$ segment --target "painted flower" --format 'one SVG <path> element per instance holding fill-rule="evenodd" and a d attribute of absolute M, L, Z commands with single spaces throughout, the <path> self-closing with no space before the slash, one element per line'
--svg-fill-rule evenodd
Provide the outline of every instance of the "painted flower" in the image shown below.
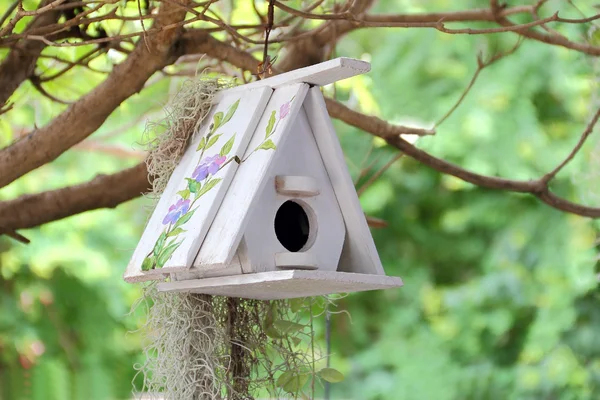
<path fill-rule="evenodd" d="M 286 117 L 289 113 L 291 108 L 290 102 L 285 102 L 287 103 L 282 104 L 280 108 L 280 119 L 282 119 Z"/>
<path fill-rule="evenodd" d="M 213 156 L 205 158 L 196 168 L 191 176 L 198 182 L 203 180 L 209 175 L 214 175 L 218 171 L 220 167 L 226 160 L 226 156 L 221 156 L 217 154 Z"/>
<path fill-rule="evenodd" d="M 162 223 L 165 225 L 172 223 L 174 223 L 183 215 L 189 210 L 190 206 L 190 200 L 179 199 L 176 203 L 170 206 L 167 214 L 164 218 Z"/>

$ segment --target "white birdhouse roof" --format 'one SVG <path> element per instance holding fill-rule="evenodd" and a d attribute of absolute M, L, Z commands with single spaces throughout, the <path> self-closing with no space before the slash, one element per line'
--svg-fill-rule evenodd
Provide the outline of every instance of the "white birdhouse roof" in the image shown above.
<path fill-rule="evenodd" d="M 147 225 L 125 273 L 125 280 L 132 282 L 161 278 L 170 273 L 186 271 L 192 264 L 207 269 L 225 268 L 231 263 L 247 226 L 251 210 L 262 205 L 257 203 L 259 195 L 269 182 L 266 177 L 276 158 L 286 156 L 277 152 L 289 136 L 296 116 L 304 109 L 342 214 L 346 230 L 346 236 L 338 271 L 384 275 L 380 260 L 345 162 L 343 153 L 327 111 L 325 102 L 319 87 L 369 71 L 369 62 L 345 58 L 339 58 L 316 65 L 282 74 L 221 92 L 214 106 L 176 168 Z"/>

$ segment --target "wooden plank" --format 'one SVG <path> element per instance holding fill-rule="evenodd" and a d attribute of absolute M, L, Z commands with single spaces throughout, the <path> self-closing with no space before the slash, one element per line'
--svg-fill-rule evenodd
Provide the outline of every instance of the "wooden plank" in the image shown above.
<path fill-rule="evenodd" d="M 334 189 L 337 200 L 343 215 L 346 228 L 346 239 L 338 271 L 381 275 L 385 274 L 363 211 L 361 207 L 350 175 L 345 162 L 344 155 L 331 120 L 328 114 L 323 96 L 319 88 L 315 87 L 310 89 L 304 103 L 304 108 L 308 116 L 308 120 L 313 132 L 329 177 Z"/>
<path fill-rule="evenodd" d="M 404 284 L 399 277 L 326 271 L 292 270 L 285 271 L 274 271 L 250 274 L 183 281 L 159 283 L 157 286 L 159 291 L 188 292 L 266 300 L 304 297 L 338 293 L 345 293 L 372 290 L 397 288 Z"/>
<path fill-rule="evenodd" d="M 290 200 L 300 205 L 308 217 L 308 239 L 300 251 L 310 253 L 318 269 L 333 271 L 337 270 L 343 247 L 346 229 L 336 197 L 304 109 L 301 109 L 294 120 L 290 132 L 290 136 L 283 145 L 278 148 L 278 154 L 268 173 L 269 183 L 259 195 L 257 206 L 252 208 L 250 217 L 244 233 L 248 257 L 256 272 L 263 272 L 277 270 L 274 254 L 289 251 L 284 247 L 275 230 L 275 219 L 279 209 L 286 202 Z M 274 183 L 276 175 L 287 176 L 310 176 L 318 183 L 320 194 L 316 196 L 298 198 L 294 196 L 285 195 L 277 192 Z M 285 229 L 279 233 L 284 234 Z"/>
<path fill-rule="evenodd" d="M 283 252 L 275 254 L 275 266 L 280 269 L 307 269 L 314 270 L 318 269 L 317 263 L 311 252 Z"/>
<path fill-rule="evenodd" d="M 283 145 L 288 135 L 290 125 L 296 118 L 308 89 L 308 84 L 295 84 L 275 90 L 258 125 L 245 154 L 242 163 L 238 169 L 194 263 L 196 268 L 223 268 L 228 265 L 236 251 L 241 239 L 252 208 L 260 205 L 255 203 L 258 196 L 266 185 L 269 176 L 268 172 L 277 152 L 276 148 Z"/>
<path fill-rule="evenodd" d="M 308 176 L 276 176 L 275 185 L 277 193 L 294 197 L 310 197 L 318 195 L 320 193 L 319 184 L 316 179 Z"/>
<path fill-rule="evenodd" d="M 227 95 L 231 93 L 235 93 L 252 88 L 263 87 L 279 88 L 288 85 L 300 83 L 305 83 L 314 86 L 323 86 L 341 80 L 365 73 L 370 71 L 370 63 L 360 60 L 349 58 L 341 57 L 307 67 L 276 75 L 272 77 L 229 89 L 222 92 L 216 99 L 217 102 L 220 95 Z"/>
<path fill-rule="evenodd" d="M 125 275 L 125 281 L 139 281 L 144 276 L 161 275 L 186 270 L 191 266 L 218 210 L 219 206 L 238 167 L 236 159 L 244 154 L 272 91 L 269 87 L 262 87 L 240 93 L 233 93 L 223 97 L 221 103 L 212 110 L 172 175 L 165 191 L 152 215 L 140 241 L 133 255 Z"/>

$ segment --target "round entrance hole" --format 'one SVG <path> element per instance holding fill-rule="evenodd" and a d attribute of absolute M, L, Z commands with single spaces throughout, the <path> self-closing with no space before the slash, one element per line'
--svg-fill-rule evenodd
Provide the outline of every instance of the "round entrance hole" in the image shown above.
<path fill-rule="evenodd" d="M 274 224 L 276 237 L 283 246 L 290 252 L 297 252 L 305 248 L 310 238 L 311 227 L 309 221 L 310 219 L 304 207 L 295 201 L 288 200 L 280 206 L 275 216 Z"/>

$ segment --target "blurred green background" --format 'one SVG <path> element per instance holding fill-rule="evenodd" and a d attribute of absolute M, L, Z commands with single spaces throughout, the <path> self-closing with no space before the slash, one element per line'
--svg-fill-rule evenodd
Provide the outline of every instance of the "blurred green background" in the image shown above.
<path fill-rule="evenodd" d="M 481 189 L 435 172 L 404 156 L 363 193 L 360 200 L 367 214 L 387 221 L 388 227 L 372 231 L 387 274 L 401 276 L 406 284 L 402 289 L 350 295 L 339 304 L 351 313 L 351 320 L 343 314 L 333 316 L 332 365 L 346 374 L 346 381 L 332 386 L 332 399 L 600 399 L 600 296 L 598 290 L 598 223 L 556 211 L 529 196 Z M 147 200 L 137 199 L 111 210 L 93 211 L 23 232 L 32 242 L 27 246 L 0 237 L 0 396 L 3 400 L 128 399 L 134 373 L 132 365 L 141 360 L 139 336 L 127 332 L 138 328 L 140 318 L 126 315 L 141 291 L 120 278 L 145 225 Z M 436 136 L 420 139 L 417 146 L 478 173 L 526 180 L 540 177 L 565 157 L 585 127 L 598 92 L 600 62 L 562 48 L 527 42 L 512 56 L 486 69 L 461 107 L 440 128 Z M 512 47 L 517 37 L 511 33 L 484 37 L 449 35 L 426 29 L 381 29 L 355 31 L 338 44 L 335 54 L 369 60 L 373 66 L 369 74 L 338 83 L 336 95 L 352 107 L 397 123 L 430 125 L 455 103 L 475 71 L 477 51 L 487 54 Z M 157 76 L 141 93 L 127 100 L 87 142 L 0 191 L 0 200 L 83 182 L 100 173 L 112 173 L 139 162 L 141 134 L 146 120 L 160 119 L 163 107 L 182 80 Z M 15 109 L 0 117 L 0 146 L 5 146 L 20 135 L 46 123 L 66 107 L 46 100 L 27 82 L 14 95 Z M 590 205 L 600 205 L 600 174 L 591 161 L 600 147 L 597 131 L 575 161 L 560 173 L 552 188 L 559 194 Z M 335 121 L 352 175 L 360 186 L 397 153 L 365 133 Z M 105 75 L 77 69 L 44 86 L 57 97 L 69 101 L 92 89 Z M 488 1 L 387 1 L 378 2 L 375 12 L 422 12 L 487 6 Z M 44 53 L 74 60 L 89 48 L 49 48 Z M 109 70 L 120 58 L 110 53 L 91 64 L 98 70 Z M 566 2 L 550 1 L 547 9 L 561 9 L 565 18 L 580 16 Z M 37 66 L 50 76 L 61 68 L 52 58 L 42 58 Z M 588 26 L 571 26 L 563 32 L 578 40 L 585 40 Z M 248 5 L 237 1 L 233 15 L 243 23 Z M 324 345 L 323 321 L 319 321 L 319 342 Z M 0 0 L 0 11 L 8 7 L 10 0 Z M 591 5 L 581 1 L 583 9 L 592 13 Z M 360 178 L 367 165 L 373 168 Z"/>

